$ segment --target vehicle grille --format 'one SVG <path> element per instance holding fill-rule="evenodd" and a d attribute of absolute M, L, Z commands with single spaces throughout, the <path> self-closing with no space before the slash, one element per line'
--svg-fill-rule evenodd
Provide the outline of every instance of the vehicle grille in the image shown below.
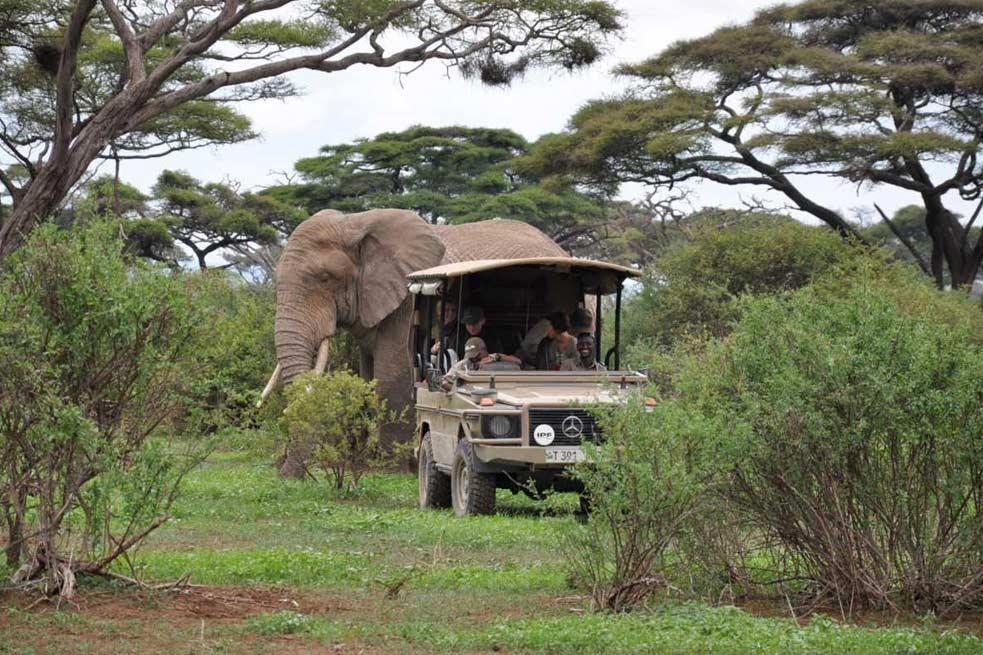
<path fill-rule="evenodd" d="M 552 445 L 579 445 L 583 440 L 592 441 L 598 440 L 602 433 L 596 422 L 595 417 L 586 410 L 581 409 L 563 408 L 537 409 L 529 408 L 530 431 L 535 430 L 537 425 L 548 424 L 554 429 L 555 439 Z M 583 424 L 583 430 L 581 436 L 569 436 L 563 433 L 563 421 L 572 416 L 578 418 Z M 537 445 L 533 441 L 531 445 Z"/>

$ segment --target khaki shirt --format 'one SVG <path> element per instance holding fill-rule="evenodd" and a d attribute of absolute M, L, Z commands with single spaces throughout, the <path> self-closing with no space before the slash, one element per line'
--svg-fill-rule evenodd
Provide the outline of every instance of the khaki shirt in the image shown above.
<path fill-rule="evenodd" d="M 463 358 L 453 365 L 443 377 L 441 381 L 442 386 L 452 386 L 460 373 L 476 371 L 480 370 L 480 364 L 473 364 L 469 358 Z"/>
<path fill-rule="evenodd" d="M 578 353 L 578 357 L 574 360 L 565 360 L 561 366 L 561 371 L 584 371 L 607 372 L 606 366 L 596 361 L 591 365 L 585 366 L 581 360 Z"/>

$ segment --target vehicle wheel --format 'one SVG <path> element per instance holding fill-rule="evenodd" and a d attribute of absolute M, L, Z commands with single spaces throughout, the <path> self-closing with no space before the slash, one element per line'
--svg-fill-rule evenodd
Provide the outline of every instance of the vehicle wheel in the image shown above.
<path fill-rule="evenodd" d="M 422 440 L 418 453 L 418 470 L 419 504 L 422 509 L 435 509 L 446 508 L 451 505 L 451 482 L 449 476 L 437 469 L 433 454 L 431 439 L 428 432 Z"/>
<path fill-rule="evenodd" d="M 455 456 L 451 477 L 452 502 L 455 513 L 459 516 L 489 514 L 494 511 L 496 486 L 494 476 L 475 472 L 471 463 L 471 450 L 469 445 L 462 443 Z"/>
<path fill-rule="evenodd" d="M 575 518 L 578 522 L 582 522 L 586 523 L 589 518 L 592 511 L 592 504 L 590 496 L 586 492 L 582 492 L 579 496 L 579 507 L 575 514 Z"/>

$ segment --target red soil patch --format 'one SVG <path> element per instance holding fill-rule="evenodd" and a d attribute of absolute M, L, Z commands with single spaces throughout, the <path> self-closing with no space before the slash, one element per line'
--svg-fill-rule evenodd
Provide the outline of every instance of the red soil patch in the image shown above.
<path fill-rule="evenodd" d="M 254 587 L 191 587 L 173 591 L 118 590 L 83 590 L 69 603 L 37 602 L 37 595 L 0 592 L 0 607 L 22 609 L 14 613 L 0 612 L 0 634 L 33 654 L 79 652 L 72 644 L 86 644 L 86 653 L 135 653 L 208 652 L 217 643 L 235 642 L 234 653 L 332 654 L 376 653 L 380 651 L 353 644 L 323 645 L 299 635 L 262 637 L 231 629 L 250 617 L 280 611 L 295 611 L 310 615 L 335 616 L 363 610 L 351 599 L 319 593 L 308 593 L 285 589 Z"/>

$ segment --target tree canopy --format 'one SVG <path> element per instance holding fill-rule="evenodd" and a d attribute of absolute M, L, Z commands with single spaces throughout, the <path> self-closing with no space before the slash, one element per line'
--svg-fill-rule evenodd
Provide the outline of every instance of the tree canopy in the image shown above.
<path fill-rule="evenodd" d="M 234 185 L 227 183 L 203 183 L 184 172 L 165 170 L 159 176 L 149 197 L 137 189 L 108 177 L 98 178 L 88 185 L 85 199 L 77 209 L 94 215 L 115 214 L 126 219 L 125 228 L 128 249 L 137 255 L 176 266 L 189 253 L 202 271 L 210 266 L 209 256 L 219 254 L 237 261 L 250 258 L 263 247 L 276 246 L 305 216 L 303 211 L 272 196 L 260 193 L 241 193 Z"/>
<path fill-rule="evenodd" d="M 304 207 L 311 213 L 328 208 L 346 212 L 362 211 L 375 207 L 396 207 L 414 210 L 433 223 L 461 223 L 497 217 L 521 220 L 537 226 L 568 249 L 587 248 L 596 236 L 593 232 L 607 217 L 607 208 L 589 195 L 565 188 L 542 185 L 536 176 L 518 173 L 513 166 L 513 158 L 528 152 L 530 145 L 522 136 L 508 129 L 416 126 L 401 132 L 390 132 L 348 143 L 324 146 L 319 156 L 299 160 L 294 167 L 301 176 L 301 182 L 268 189 L 269 194 Z"/>
<path fill-rule="evenodd" d="M 523 166 L 539 174 L 572 173 L 577 181 L 611 191 L 623 182 L 639 182 L 666 188 L 696 180 L 774 191 L 843 234 L 856 234 L 856 229 L 821 198 L 812 197 L 799 185 L 800 176 L 823 175 L 865 185 L 885 185 L 919 194 L 924 208 L 924 230 L 932 243 L 929 269 L 941 286 L 947 270 L 954 286 L 966 285 L 977 276 L 983 256 L 983 245 L 949 208 L 952 197 L 978 201 L 983 190 L 983 163 L 979 159 L 983 122 L 983 0 L 886 0 L 875 3 L 812 0 L 763 10 L 748 24 L 723 28 L 703 38 L 680 42 L 644 62 L 620 67 L 619 72 L 638 82 L 622 97 L 591 102 L 572 117 L 568 132 L 547 138 Z"/>
<path fill-rule="evenodd" d="M 361 0 L 353 3 L 328 0 L 182 0 L 171 3 L 107 0 L 2 0 L 0 7 L 0 58 L 8 72 L 0 84 L 0 163 L 0 182 L 14 205 L 0 228 L 0 258 L 15 249 L 34 225 L 52 212 L 98 157 L 155 156 L 170 150 L 252 137 L 248 122 L 232 108 L 235 103 L 296 93 L 284 74 L 303 69 L 332 73 L 361 65 L 386 67 L 440 60 L 487 84 L 503 84 L 537 66 L 579 68 L 598 59 L 608 37 L 619 32 L 621 16 L 611 3 L 599 0 L 538 0 L 534 2 L 450 0 Z"/>

